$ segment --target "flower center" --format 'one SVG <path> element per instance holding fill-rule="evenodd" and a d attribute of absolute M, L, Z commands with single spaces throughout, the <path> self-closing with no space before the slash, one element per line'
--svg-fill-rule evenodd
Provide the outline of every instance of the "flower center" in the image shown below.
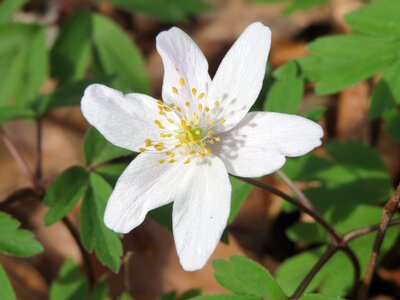
<path fill-rule="evenodd" d="M 219 102 L 215 101 L 213 109 L 203 105 L 200 101 L 206 95 L 203 93 L 197 93 L 197 89 L 193 87 L 190 91 L 193 99 L 198 103 L 192 103 L 183 99 L 179 89 L 176 87 L 172 87 L 172 92 L 178 96 L 187 109 L 184 110 L 179 106 L 172 103 L 168 105 L 160 100 L 158 102 L 160 119 L 154 120 L 154 124 L 160 129 L 160 139 L 156 141 L 148 139 L 144 140 L 144 148 L 139 148 L 139 152 L 152 151 L 162 152 L 166 155 L 165 159 L 158 160 L 160 164 L 166 163 L 174 163 L 179 160 L 183 160 L 184 165 L 190 163 L 193 158 L 201 158 L 211 154 L 211 150 L 210 145 L 220 141 L 220 138 L 214 135 L 214 131 L 212 130 L 217 123 L 223 124 L 226 120 L 213 121 L 211 111 L 219 108 Z M 180 77 L 180 84 L 183 89 L 185 83 L 184 79 Z"/>

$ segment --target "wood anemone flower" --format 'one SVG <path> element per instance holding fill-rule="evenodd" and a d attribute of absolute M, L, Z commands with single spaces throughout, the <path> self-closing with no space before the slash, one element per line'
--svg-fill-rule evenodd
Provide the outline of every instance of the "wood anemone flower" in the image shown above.
<path fill-rule="evenodd" d="M 123 94 L 106 86 L 95 84 L 86 89 L 81 105 L 83 113 L 88 122 L 99 130 L 110 143 L 140 153 L 131 163 L 120 177 L 106 207 L 104 220 L 109 229 L 125 234 L 142 223 L 148 211 L 173 201 L 173 233 L 178 255 L 184 269 L 190 271 L 202 268 L 214 250 L 226 225 L 230 210 L 231 188 L 228 173 L 244 177 L 257 177 L 274 172 L 283 166 L 286 156 L 293 157 L 303 155 L 321 144 L 322 130 L 318 124 L 298 116 L 268 112 L 249 112 L 261 89 L 271 42 L 271 33 L 269 28 L 258 22 L 250 25 L 241 35 L 226 55 L 212 81 L 208 73 L 208 63 L 198 46 L 181 29 L 173 28 L 159 34 L 157 38 L 157 49 L 162 58 L 165 70 L 161 101 L 142 94 Z"/>

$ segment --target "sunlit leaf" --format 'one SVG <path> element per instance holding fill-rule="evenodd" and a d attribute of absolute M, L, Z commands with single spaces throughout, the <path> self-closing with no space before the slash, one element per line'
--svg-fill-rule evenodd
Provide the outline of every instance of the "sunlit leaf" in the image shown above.
<path fill-rule="evenodd" d="M 264 268 L 255 262 L 243 256 L 237 255 L 232 255 L 228 261 L 220 260 L 214 260 L 213 265 L 215 272 L 214 274 L 216 279 L 220 285 L 234 293 L 243 295 L 254 296 L 269 299 L 286 299 L 286 296 L 271 274 Z"/>
<path fill-rule="evenodd" d="M 26 0 L 3 0 L 0 4 L 0 23 L 4 23 L 8 21 L 12 16 L 15 13 L 28 1 Z"/>

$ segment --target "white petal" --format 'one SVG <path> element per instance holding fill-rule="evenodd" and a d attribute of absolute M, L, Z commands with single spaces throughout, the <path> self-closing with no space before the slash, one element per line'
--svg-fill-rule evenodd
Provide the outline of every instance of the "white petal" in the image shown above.
<path fill-rule="evenodd" d="M 247 27 L 223 59 L 211 84 L 207 102 L 209 107 L 214 107 L 216 100 L 220 103 L 219 109 L 214 112 L 213 120 L 225 119 L 224 126 L 215 131 L 225 131 L 235 126 L 246 114 L 257 98 L 261 89 L 265 73 L 266 65 L 271 43 L 271 33 L 269 28 L 258 22 Z"/>
<path fill-rule="evenodd" d="M 239 176 L 246 177 L 257 177 L 274 172 L 283 166 L 285 162 L 285 156 L 292 157 L 300 156 L 321 145 L 321 139 L 323 135 L 323 131 L 320 125 L 303 117 L 285 114 L 268 112 L 251 112 L 236 126 L 229 131 L 221 135 L 221 142 L 213 146 L 213 153 L 221 158 L 224 162 L 229 173 Z"/>
<path fill-rule="evenodd" d="M 162 32 L 156 37 L 157 49 L 163 61 L 164 67 L 164 78 L 162 94 L 163 100 L 168 103 L 173 103 L 185 109 L 184 102 L 189 101 L 193 107 L 196 100 L 192 92 L 192 87 L 197 90 L 196 97 L 202 93 L 207 93 L 211 79 L 208 73 L 208 63 L 202 52 L 190 37 L 180 29 L 174 27 L 169 30 Z M 180 77 L 185 80 L 183 87 L 180 82 Z M 178 95 L 173 92 L 173 87 L 178 89 Z"/>
<path fill-rule="evenodd" d="M 144 147 L 144 139 L 159 140 L 160 129 L 155 125 L 154 120 L 161 117 L 158 113 L 157 102 L 152 98 L 148 96 L 140 94 L 132 94 L 124 95 L 120 92 L 103 85 L 98 84 L 94 84 L 86 88 L 81 104 L 83 114 L 89 123 L 97 129 L 109 142 L 120 147 L 134 151 L 138 151 L 138 148 Z M 166 121 L 164 126 L 169 126 Z"/>
<path fill-rule="evenodd" d="M 141 153 L 135 158 L 123 173 L 119 179 L 113 192 L 108 201 L 105 212 L 104 221 L 107 227 L 117 232 L 126 233 L 130 231 L 142 223 L 148 211 L 169 203 L 172 201 L 177 190 L 180 182 L 189 168 L 185 168 L 180 164 L 170 164 L 166 163 L 162 164 L 157 163 L 159 159 L 165 158 L 165 155 L 153 153 Z"/>
<path fill-rule="evenodd" d="M 214 250 L 219 241 L 223 231 L 226 226 L 230 208 L 230 203 L 231 187 L 228 175 L 223 163 L 218 157 L 211 157 L 206 159 L 196 160 L 191 163 L 191 170 L 183 180 L 181 188 L 176 196 L 173 208 L 173 229 L 175 242 L 180 262 L 184 269 L 188 271 L 193 271 L 203 267 Z"/>

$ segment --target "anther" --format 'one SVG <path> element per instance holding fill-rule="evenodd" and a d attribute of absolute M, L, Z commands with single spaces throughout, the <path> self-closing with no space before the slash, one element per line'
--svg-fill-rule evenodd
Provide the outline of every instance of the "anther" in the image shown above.
<path fill-rule="evenodd" d="M 165 127 L 163 126 L 159 120 L 155 120 L 154 123 L 161 129 L 165 129 Z"/>
<path fill-rule="evenodd" d="M 197 89 L 196 88 L 192 88 L 192 94 L 195 95 L 197 94 Z"/>
<path fill-rule="evenodd" d="M 201 112 L 203 108 L 204 107 L 200 104 L 198 104 L 198 108 Z"/>
<path fill-rule="evenodd" d="M 150 139 L 146 139 L 145 142 L 146 147 L 148 147 L 152 145 L 152 141 Z"/>
<path fill-rule="evenodd" d="M 185 85 L 185 81 L 184 78 L 180 78 L 179 81 L 181 86 L 183 87 Z"/>
<path fill-rule="evenodd" d="M 190 107 L 190 102 L 185 102 L 185 106 L 188 107 Z"/>
<path fill-rule="evenodd" d="M 205 93 L 200 93 L 198 97 L 199 101 L 201 99 L 205 96 Z"/>
<path fill-rule="evenodd" d="M 176 87 L 172 87 L 172 89 L 173 93 L 178 94 L 178 89 Z"/>
<path fill-rule="evenodd" d="M 215 101 L 215 107 L 219 107 L 220 105 L 219 101 Z"/>
<path fill-rule="evenodd" d="M 160 163 L 158 164 L 163 164 L 165 161 L 166 160 L 162 159 L 158 161 Z"/>
<path fill-rule="evenodd" d="M 139 150 L 138 148 L 139 152 L 145 152 L 147 150 L 144 148 L 139 148 Z"/>

